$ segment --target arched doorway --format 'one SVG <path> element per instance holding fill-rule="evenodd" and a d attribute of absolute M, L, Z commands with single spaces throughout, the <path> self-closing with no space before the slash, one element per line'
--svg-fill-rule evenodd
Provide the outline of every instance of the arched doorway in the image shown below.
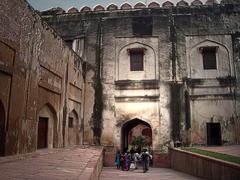
<path fill-rule="evenodd" d="M 0 156 L 4 156 L 5 152 L 5 112 L 3 104 L 0 99 Z"/>
<path fill-rule="evenodd" d="M 68 145 L 75 145 L 79 144 L 79 125 L 78 116 L 75 110 L 74 110 L 69 114 L 68 125 Z"/>
<path fill-rule="evenodd" d="M 125 151 L 127 149 L 129 150 L 132 141 L 135 137 L 140 136 L 144 136 L 146 137 L 148 146 L 152 146 L 152 136 L 150 136 L 148 135 L 153 133 L 152 132 L 152 130 L 150 124 L 142 120 L 136 118 L 127 122 L 122 126 L 121 133 L 121 151 Z M 150 134 L 143 134 L 144 130 L 143 132 L 144 129 L 148 129 L 148 133 Z M 150 133 L 149 132 L 150 130 Z"/>
<path fill-rule="evenodd" d="M 37 145 L 37 149 L 58 147 L 57 146 L 57 118 L 56 113 L 52 106 L 49 104 L 45 104 L 40 110 L 38 116 L 38 124 Z"/>

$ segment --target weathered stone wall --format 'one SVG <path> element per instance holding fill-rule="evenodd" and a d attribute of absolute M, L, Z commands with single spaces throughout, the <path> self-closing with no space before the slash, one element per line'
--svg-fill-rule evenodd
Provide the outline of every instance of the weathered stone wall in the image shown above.
<path fill-rule="evenodd" d="M 74 144 L 79 144 L 81 141 L 80 126 L 83 125 L 82 119 L 83 115 L 82 111 L 83 107 L 83 93 L 84 86 L 82 72 L 82 60 L 71 50 L 66 46 L 64 42 L 41 18 L 24 0 L 2 0 L 0 3 L 0 23 L 1 21 L 0 33 L 0 101 L 3 105 L 3 112 L 0 119 L 4 132 L 1 137 L 1 147 L 4 147 L 4 151 L 1 155 L 6 155 L 30 152 L 36 150 L 38 141 L 38 122 L 39 117 L 48 117 L 47 142 L 47 148 L 67 146 L 70 144 L 67 140 L 69 139 L 68 122 L 69 116 L 74 114 L 73 128 L 75 129 L 75 133 L 70 134 L 75 139 Z"/>
<path fill-rule="evenodd" d="M 206 143 L 206 123 L 212 121 L 221 123 L 223 141 L 230 143 L 239 142 L 239 126 L 233 126 L 238 123 L 239 100 L 239 76 L 238 60 L 233 60 L 238 57 L 238 38 L 240 15 L 239 17 L 240 8 L 239 4 L 232 5 L 223 3 L 206 6 L 183 6 L 156 8 L 141 8 L 132 10 L 104 11 L 103 7 L 96 7 L 95 11 L 83 10 L 79 13 L 54 15 L 44 12 L 44 19 L 63 37 L 69 36 L 73 39 L 84 36 L 84 58 L 88 63 L 86 89 L 86 98 L 90 98 L 85 104 L 84 119 L 85 125 L 84 134 L 86 142 L 97 143 L 118 148 L 121 146 L 122 127 L 133 119 L 141 119 L 151 126 L 153 133 L 153 150 L 163 149 L 163 144 L 171 139 L 184 141 L 184 143 Z M 208 46 L 218 46 L 217 60 L 218 66 L 216 71 L 204 71 L 201 63 L 202 59 L 197 50 L 201 45 Z M 130 48 L 146 48 L 146 53 L 144 57 L 144 72 L 129 72 L 129 56 L 126 50 Z M 146 35 L 135 35 L 133 25 L 135 18 L 150 18 L 151 33 Z M 201 141 L 195 138 L 195 134 L 200 134 Z"/>

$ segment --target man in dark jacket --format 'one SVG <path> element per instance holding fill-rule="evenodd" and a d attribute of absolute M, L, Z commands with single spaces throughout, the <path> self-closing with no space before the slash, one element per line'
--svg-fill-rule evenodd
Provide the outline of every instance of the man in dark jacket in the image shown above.
<path fill-rule="evenodd" d="M 142 155 L 141 153 L 141 158 L 143 167 L 143 171 L 144 173 L 149 170 L 149 166 L 148 168 L 149 164 L 149 161 L 151 157 L 151 155 L 146 151 L 148 150 L 144 149 Z"/>

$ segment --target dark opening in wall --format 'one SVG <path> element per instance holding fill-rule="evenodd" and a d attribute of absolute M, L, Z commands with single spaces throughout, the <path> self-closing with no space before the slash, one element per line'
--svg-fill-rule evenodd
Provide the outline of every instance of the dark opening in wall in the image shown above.
<path fill-rule="evenodd" d="M 221 127 L 220 123 L 207 123 L 207 145 L 219 145 L 223 144 L 221 142 Z"/>
<path fill-rule="evenodd" d="M 128 51 L 130 56 L 130 71 L 143 71 L 144 69 L 144 63 L 143 59 L 144 53 L 144 49 L 142 48 L 137 48 L 133 49 L 129 49 Z"/>
<path fill-rule="evenodd" d="M 152 35 L 152 28 L 153 26 L 152 17 L 136 17 L 138 18 L 133 18 L 132 21 L 132 27 L 133 35 L 139 36 L 146 35 Z"/>
<path fill-rule="evenodd" d="M 37 147 L 37 149 L 47 148 L 48 144 L 48 118 L 46 117 L 39 117 L 38 126 Z"/>
<path fill-rule="evenodd" d="M 202 51 L 203 63 L 203 68 L 207 70 L 210 69 L 217 69 L 216 59 L 216 55 L 217 47 L 204 47 L 200 48 L 201 53 Z"/>
<path fill-rule="evenodd" d="M 73 128 L 73 118 L 71 117 L 69 117 L 68 127 L 71 128 Z"/>
<path fill-rule="evenodd" d="M 73 40 L 65 40 L 65 42 L 69 48 L 72 48 L 73 46 Z"/>

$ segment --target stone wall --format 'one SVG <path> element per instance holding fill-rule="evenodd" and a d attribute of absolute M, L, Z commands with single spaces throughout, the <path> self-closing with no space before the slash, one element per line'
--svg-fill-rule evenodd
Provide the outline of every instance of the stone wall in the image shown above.
<path fill-rule="evenodd" d="M 72 50 L 67 47 L 65 43 L 56 33 L 53 29 L 49 27 L 33 9 L 23 0 L 4 0 L 0 2 L 0 20 L 1 24 L 0 31 L 0 82 L 1 125 L 1 147 L 4 147 L 0 155 L 7 155 L 30 152 L 36 150 L 39 142 L 39 135 L 42 131 L 38 131 L 39 127 L 39 118 L 47 118 L 47 127 L 45 135 L 47 140 L 46 145 L 47 148 L 67 146 L 81 143 L 82 137 L 80 127 L 83 126 L 83 102 L 84 88 L 82 72 L 82 60 Z M 73 127 L 69 127 L 69 119 L 73 118 Z M 74 138 L 74 142 L 67 141 Z M 74 129 L 72 133 L 70 128 Z"/>
<path fill-rule="evenodd" d="M 116 149 L 123 145 L 123 127 L 134 120 L 139 119 L 146 123 L 152 128 L 153 136 L 153 149 L 165 151 L 164 144 L 170 140 L 180 140 L 186 145 L 191 144 L 207 144 L 206 123 L 221 122 L 222 139 L 223 143 L 239 143 L 239 126 L 233 126 L 239 122 L 239 102 L 238 98 L 239 90 L 239 74 L 237 57 L 238 51 L 236 47 L 234 50 L 232 43 L 237 47 L 238 40 L 237 35 L 240 29 L 239 22 L 240 18 L 239 14 L 240 8 L 239 4 L 232 5 L 230 1 L 219 4 L 209 1 L 206 6 L 201 6 L 197 0 L 189 6 L 181 2 L 175 6 L 166 3 L 161 7 L 153 5 L 147 8 L 142 5 L 136 5 L 134 11 L 125 4 L 118 11 L 114 5 L 106 9 L 100 6 L 95 7 L 93 11 L 86 7 L 80 12 L 62 14 L 52 10 L 43 12 L 43 18 L 64 38 L 70 37 L 74 40 L 82 36 L 84 40 L 84 58 L 87 62 L 86 87 L 86 94 L 89 99 L 86 103 L 84 108 L 85 116 L 84 141 L 88 143 L 99 143 L 103 145 L 111 146 Z M 218 69 L 205 71 L 202 67 L 202 56 L 199 52 L 200 46 L 218 47 L 217 56 Z M 129 49 L 144 49 L 144 71 L 134 72 L 129 70 Z M 141 21 L 141 28 L 145 31 L 138 31 L 137 24 Z M 236 37 L 234 42 L 231 40 Z"/>
<path fill-rule="evenodd" d="M 224 161 L 209 157 L 184 151 L 177 149 L 170 149 L 170 154 L 171 168 L 175 170 L 181 171 L 204 179 L 218 180 L 223 179 L 228 179 L 235 180 L 239 179 L 240 175 L 240 168 L 239 164 Z"/>

